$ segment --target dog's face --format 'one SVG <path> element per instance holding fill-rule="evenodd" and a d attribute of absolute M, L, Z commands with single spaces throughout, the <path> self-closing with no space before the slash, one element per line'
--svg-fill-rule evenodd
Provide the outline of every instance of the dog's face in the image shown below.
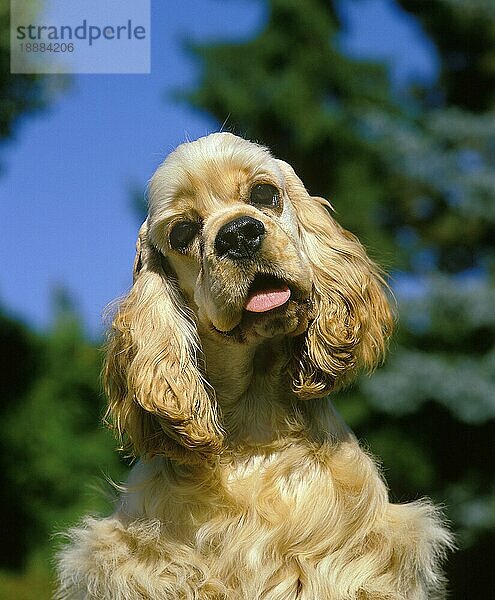
<path fill-rule="evenodd" d="M 222 450 L 221 421 L 201 358 L 201 336 L 214 334 L 225 345 L 224 356 L 227 361 L 231 344 L 248 344 L 285 338 L 288 369 L 286 394 L 294 394 L 303 399 L 323 396 L 352 378 L 359 367 L 372 368 L 381 358 L 391 326 L 391 316 L 381 276 L 354 235 L 344 230 L 332 217 L 327 201 L 310 196 L 290 165 L 274 158 L 266 149 L 228 133 L 218 133 L 178 147 L 156 171 L 149 188 L 150 211 L 138 237 L 133 287 L 116 314 L 108 347 L 104 378 L 112 415 L 120 432 L 129 434 L 135 454 L 169 454 L 187 462 Z"/>
<path fill-rule="evenodd" d="M 150 186 L 149 236 L 176 274 L 181 289 L 202 326 L 233 340 L 244 343 L 281 334 L 297 335 L 307 328 L 312 286 L 311 262 L 305 255 L 300 240 L 299 226 L 281 166 L 265 149 L 230 134 L 215 134 L 178 148 L 155 173 Z"/>

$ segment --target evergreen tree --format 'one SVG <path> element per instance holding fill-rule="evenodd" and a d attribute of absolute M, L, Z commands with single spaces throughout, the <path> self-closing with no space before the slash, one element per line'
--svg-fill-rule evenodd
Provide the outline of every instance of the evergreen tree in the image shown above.
<path fill-rule="evenodd" d="M 0 134 L 0 142 L 14 136 L 15 128 L 22 116 L 32 112 L 45 108 L 57 91 L 67 83 L 68 79 L 55 76 L 49 77 L 37 74 L 10 74 L 10 0 L 0 0 Z M 42 0 L 26 0 L 24 10 L 35 13 L 40 10 Z"/>
<path fill-rule="evenodd" d="M 312 192 L 339 200 L 335 204 L 341 221 L 372 246 L 389 256 L 396 250 L 379 225 L 380 217 L 377 208 L 383 200 L 383 189 L 376 176 L 377 165 L 373 151 L 357 126 L 355 115 L 376 107 L 385 107 L 394 115 L 395 108 L 388 93 L 385 69 L 379 65 L 351 60 L 338 51 L 335 37 L 339 30 L 339 20 L 331 2 L 324 0 L 308 0 L 303 3 L 293 0 L 273 0 L 270 4 L 270 14 L 266 26 L 255 39 L 238 44 L 190 45 L 191 50 L 201 59 L 203 70 L 201 85 L 186 97 L 195 106 L 209 111 L 234 132 L 269 146 L 275 155 L 291 163 Z"/>
<path fill-rule="evenodd" d="M 99 384 L 101 351 L 85 339 L 77 318 L 71 310 L 60 306 L 54 327 L 45 335 L 37 334 L 12 319 L 0 314 L 0 353 L 5 370 L 1 382 L 2 399 L 0 429 L 0 509 L 9 516 L 4 525 L 2 543 L 0 547 L 0 598 L 51 598 L 48 572 L 51 556 L 61 540 L 53 536 L 89 512 L 111 510 L 108 504 L 108 486 L 101 482 L 107 476 L 118 482 L 122 472 L 112 434 L 100 425 L 104 404 Z M 36 581 L 35 596 L 32 586 Z"/>

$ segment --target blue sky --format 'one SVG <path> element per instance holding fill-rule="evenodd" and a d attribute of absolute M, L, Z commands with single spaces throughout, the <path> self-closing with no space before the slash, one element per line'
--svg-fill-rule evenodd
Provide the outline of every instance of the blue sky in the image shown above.
<path fill-rule="evenodd" d="M 198 67 L 182 49 L 182 40 L 210 41 L 247 39 L 261 29 L 267 16 L 264 2 L 256 0 L 152 0 L 152 50 L 150 75 L 75 75 L 68 90 L 60 94 L 47 111 L 25 118 L 18 127 L 15 139 L 0 147 L 0 221 L 4 223 L 0 269 L 0 303 L 8 312 L 41 329 L 49 325 L 53 316 L 53 292 L 58 287 L 64 287 L 74 300 L 86 328 L 92 336 L 102 332 L 101 314 L 108 303 L 129 288 L 135 240 L 139 223 L 131 208 L 130 190 L 144 188 L 153 171 L 171 149 L 187 138 L 194 139 L 217 129 L 219 125 L 210 118 L 172 100 L 172 92 L 194 85 L 198 75 Z M 383 60 L 389 65 L 392 78 L 398 85 L 413 77 L 432 79 L 436 72 L 435 56 L 415 22 L 400 11 L 391 0 L 341 0 L 341 12 L 347 27 L 340 41 L 346 52 L 357 57 Z"/>

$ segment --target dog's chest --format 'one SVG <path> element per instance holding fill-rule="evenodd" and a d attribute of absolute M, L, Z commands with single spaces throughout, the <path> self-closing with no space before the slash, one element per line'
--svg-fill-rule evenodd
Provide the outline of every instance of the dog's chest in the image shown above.
<path fill-rule="evenodd" d="M 296 446 L 266 455 L 255 454 L 242 460 L 235 461 L 224 468 L 221 478 L 221 483 L 225 496 L 226 504 L 239 518 L 240 527 L 250 519 L 258 521 L 260 525 L 266 524 L 273 528 L 279 526 L 287 527 L 300 511 L 314 512 L 320 502 L 325 503 L 325 499 L 314 493 L 314 486 L 323 481 L 328 481 L 330 475 L 301 449 Z"/>

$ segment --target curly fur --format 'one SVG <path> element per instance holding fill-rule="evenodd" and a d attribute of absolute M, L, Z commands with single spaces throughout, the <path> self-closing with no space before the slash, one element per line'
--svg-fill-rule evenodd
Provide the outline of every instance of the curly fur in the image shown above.
<path fill-rule="evenodd" d="M 423 600 L 442 596 L 443 579 L 439 564 L 452 543 L 438 510 L 425 500 L 407 504 L 391 504 L 378 468 L 335 412 L 327 394 L 350 381 L 360 368 L 372 369 L 383 357 L 392 322 L 384 281 L 358 240 L 334 221 L 328 202 L 310 196 L 290 166 L 272 157 L 267 149 L 224 132 L 179 146 L 158 169 L 150 182 L 150 213 L 138 236 L 133 288 L 117 310 L 107 348 L 104 376 L 110 415 L 121 438 L 139 459 L 132 471 L 115 514 L 106 518 L 89 518 L 68 533 L 69 542 L 58 557 L 59 599 L 138 600 Z M 263 223 L 263 238 L 256 251 L 240 260 L 219 254 L 215 243 L 223 227 L 245 216 Z M 285 305 L 256 315 L 246 310 L 246 301 L 260 273 L 287 286 L 291 294 Z M 187 248 L 179 250 L 169 241 L 173 226 L 186 220 L 201 224 Z M 250 190 L 261 182 L 277 188 L 280 202 L 273 206 L 259 206 L 250 201 Z"/>

